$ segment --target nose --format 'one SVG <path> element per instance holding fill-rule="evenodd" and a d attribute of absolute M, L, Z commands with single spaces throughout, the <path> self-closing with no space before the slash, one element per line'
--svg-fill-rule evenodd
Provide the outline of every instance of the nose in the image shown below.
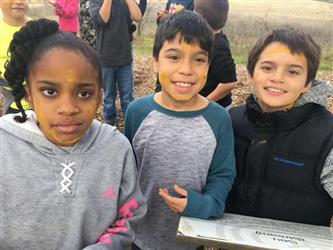
<path fill-rule="evenodd" d="M 192 74 L 192 63 L 190 59 L 184 59 L 182 63 L 179 67 L 179 73 L 186 75 L 188 75 Z"/>
<path fill-rule="evenodd" d="M 274 82 L 278 83 L 282 83 L 284 80 L 284 71 L 281 69 L 282 70 L 278 69 L 274 71 L 271 76 L 271 80 Z"/>
<path fill-rule="evenodd" d="M 80 109 L 76 101 L 73 97 L 69 96 L 62 97 L 57 108 L 57 112 L 58 114 L 69 115 L 73 115 L 78 113 Z"/>

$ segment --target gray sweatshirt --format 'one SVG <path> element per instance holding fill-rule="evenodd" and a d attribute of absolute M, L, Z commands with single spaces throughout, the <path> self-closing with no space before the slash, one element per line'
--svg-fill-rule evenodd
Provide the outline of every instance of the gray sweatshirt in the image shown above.
<path fill-rule="evenodd" d="M 16 123 L 13 119 L 13 115 L 6 115 L 0 118 L 0 223 L 0 249 L 60 249 L 64 250 L 79 249 L 126 249 L 135 238 L 132 228 L 143 216 L 146 209 L 141 192 L 137 186 L 135 161 L 131 147 L 126 138 L 113 127 L 101 123 L 95 120 L 88 131 L 73 147 L 67 148 L 57 146 L 45 138 L 36 124 L 35 116 L 32 111 L 28 111 L 28 120 L 22 124 Z"/>

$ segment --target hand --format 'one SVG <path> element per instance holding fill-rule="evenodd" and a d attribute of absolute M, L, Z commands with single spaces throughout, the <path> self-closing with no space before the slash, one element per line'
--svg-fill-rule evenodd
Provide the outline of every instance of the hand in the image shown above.
<path fill-rule="evenodd" d="M 168 191 L 167 188 L 160 188 L 159 193 L 159 195 L 163 198 L 165 202 L 171 210 L 177 213 L 179 213 L 183 212 L 187 204 L 187 194 L 188 196 L 187 190 L 177 185 L 174 185 L 174 189 L 180 196 L 181 197 L 176 197 L 170 196 Z"/>
<path fill-rule="evenodd" d="M 157 14 L 159 22 L 163 21 L 164 18 L 168 15 L 168 11 L 164 9 L 165 10 L 162 10 L 159 12 Z"/>

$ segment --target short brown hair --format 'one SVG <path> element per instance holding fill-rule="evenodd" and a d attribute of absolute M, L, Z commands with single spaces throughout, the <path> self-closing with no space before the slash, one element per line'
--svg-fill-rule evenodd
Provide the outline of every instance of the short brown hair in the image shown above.
<path fill-rule="evenodd" d="M 282 28 L 273 30 L 269 34 L 262 38 L 260 38 L 250 52 L 248 58 L 247 66 L 247 70 L 251 77 L 253 76 L 254 70 L 257 63 L 261 54 L 265 48 L 269 45 L 274 42 L 279 42 L 287 45 L 293 55 L 295 53 L 304 54 L 307 60 L 307 66 L 308 68 L 306 84 L 307 85 L 313 80 L 315 79 L 319 66 L 320 60 L 321 50 L 320 48 L 313 39 L 310 34 L 307 34 L 302 31 L 289 27 L 285 27 L 287 28 Z"/>
<path fill-rule="evenodd" d="M 222 29 L 225 25 L 227 20 L 229 8 L 229 5 L 228 0 L 195 0 L 194 3 L 194 11 L 204 17 L 210 26 L 213 30 L 217 30 Z"/>

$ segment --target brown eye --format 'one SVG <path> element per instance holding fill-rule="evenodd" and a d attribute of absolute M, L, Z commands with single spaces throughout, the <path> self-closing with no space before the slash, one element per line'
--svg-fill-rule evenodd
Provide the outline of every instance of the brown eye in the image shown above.
<path fill-rule="evenodd" d="M 42 92 L 45 96 L 51 97 L 57 95 L 57 92 L 53 89 L 49 88 L 47 89 L 43 89 Z"/>
<path fill-rule="evenodd" d="M 85 99 L 90 97 L 94 94 L 88 91 L 80 91 L 78 95 L 79 97 Z"/>

